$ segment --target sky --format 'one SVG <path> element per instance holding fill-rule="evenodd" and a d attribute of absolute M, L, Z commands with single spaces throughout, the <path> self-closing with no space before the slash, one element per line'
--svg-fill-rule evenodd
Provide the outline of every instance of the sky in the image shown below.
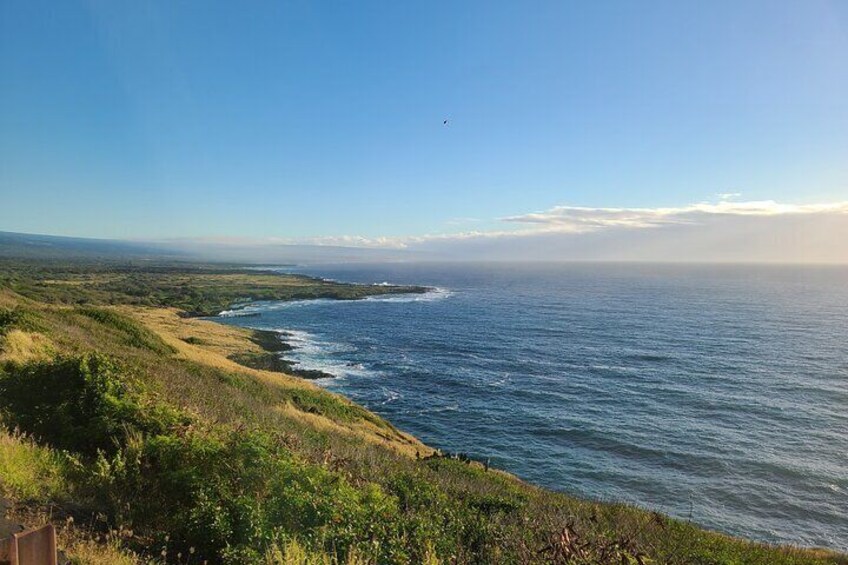
<path fill-rule="evenodd" d="M 751 260 L 848 262 L 848 3 L 840 0 L 669 2 L 248 2 L 3 1 L 0 8 L 0 231 L 106 238 L 240 245 L 318 244 L 407 250 L 431 256 L 498 258 L 692 258 Z"/>

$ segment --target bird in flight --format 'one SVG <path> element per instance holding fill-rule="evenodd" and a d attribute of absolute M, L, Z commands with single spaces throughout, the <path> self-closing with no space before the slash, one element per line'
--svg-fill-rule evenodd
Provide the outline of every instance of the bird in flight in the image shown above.
<path fill-rule="evenodd" d="M 447 125 L 448 124 L 448 120 L 446 118 L 443 122 L 443 125 Z"/>

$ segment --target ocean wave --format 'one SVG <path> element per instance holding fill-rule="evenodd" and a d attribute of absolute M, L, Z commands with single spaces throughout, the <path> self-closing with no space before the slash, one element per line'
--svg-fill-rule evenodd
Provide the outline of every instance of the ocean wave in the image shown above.
<path fill-rule="evenodd" d="M 459 410 L 459 403 L 454 403 L 448 405 L 438 406 L 431 408 L 425 409 L 420 411 L 421 414 L 427 414 L 447 412 L 455 412 Z"/>
<path fill-rule="evenodd" d="M 511 377 L 510 373 L 507 373 L 496 380 L 487 382 L 486 384 L 491 387 L 501 387 L 505 385 L 511 381 Z"/>
<path fill-rule="evenodd" d="M 224 318 L 247 317 L 258 316 L 265 312 L 314 306 L 331 305 L 336 306 L 360 304 L 374 302 L 402 303 L 425 302 L 430 302 L 444 299 L 454 295 L 454 291 L 444 288 L 434 288 L 423 293 L 388 294 L 371 296 L 356 300 L 342 300 L 331 298 L 322 298 L 282 301 L 265 301 L 252 303 L 220 312 L 217 316 Z"/>
<path fill-rule="evenodd" d="M 217 317 L 231 318 L 240 317 L 249 317 L 258 315 L 260 313 L 254 309 L 252 310 L 247 307 L 240 307 L 238 308 L 234 308 L 229 310 L 225 310 L 218 313 Z"/>
<path fill-rule="evenodd" d="M 391 403 L 403 397 L 401 393 L 397 391 L 389 389 L 386 387 L 382 387 L 381 389 L 384 399 L 381 403 L 383 405 Z"/>
<path fill-rule="evenodd" d="M 445 299 L 454 295 L 454 291 L 444 288 L 436 287 L 424 293 L 417 294 L 413 293 L 405 294 L 398 294 L 371 296 L 365 298 L 364 301 L 379 302 L 401 303 L 424 302 L 428 302 Z M 382 285 L 385 283 L 378 283 Z"/>
<path fill-rule="evenodd" d="M 285 358 L 293 363 L 296 369 L 319 371 L 332 375 L 338 379 L 354 376 L 358 377 L 373 376 L 377 374 L 361 363 L 355 362 L 340 356 L 355 353 L 358 349 L 351 344 L 326 340 L 306 331 L 289 329 L 276 329 L 279 333 L 282 341 L 293 348 L 285 353 Z M 316 383 L 329 382 L 331 379 L 316 379 Z"/>

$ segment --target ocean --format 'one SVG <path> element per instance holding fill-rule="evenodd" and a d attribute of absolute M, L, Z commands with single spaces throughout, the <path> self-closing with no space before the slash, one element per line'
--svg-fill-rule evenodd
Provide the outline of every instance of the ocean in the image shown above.
<path fill-rule="evenodd" d="M 365 283 L 421 284 L 435 287 L 429 294 L 379 297 L 354 302 L 319 300 L 288 303 L 255 303 L 247 308 L 257 316 L 216 318 L 225 323 L 290 332 L 286 339 L 296 348 L 285 357 L 337 376 L 317 383 L 361 403 L 432 446 L 484 460 L 533 483 L 586 498 L 629 503 L 668 514 L 719 531 L 756 540 L 848 550 L 848 269 L 839 267 L 743 266 L 612 264 L 428 264 L 334 265 L 283 270 L 338 280 Z"/>

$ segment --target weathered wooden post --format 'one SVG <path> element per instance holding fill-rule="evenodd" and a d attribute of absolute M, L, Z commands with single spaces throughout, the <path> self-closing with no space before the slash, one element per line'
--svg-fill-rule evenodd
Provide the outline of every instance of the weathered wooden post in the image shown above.
<path fill-rule="evenodd" d="M 55 528 L 51 523 L 39 528 L 13 534 L 10 541 L 8 559 L 11 565 L 57 565 L 57 549 Z"/>

